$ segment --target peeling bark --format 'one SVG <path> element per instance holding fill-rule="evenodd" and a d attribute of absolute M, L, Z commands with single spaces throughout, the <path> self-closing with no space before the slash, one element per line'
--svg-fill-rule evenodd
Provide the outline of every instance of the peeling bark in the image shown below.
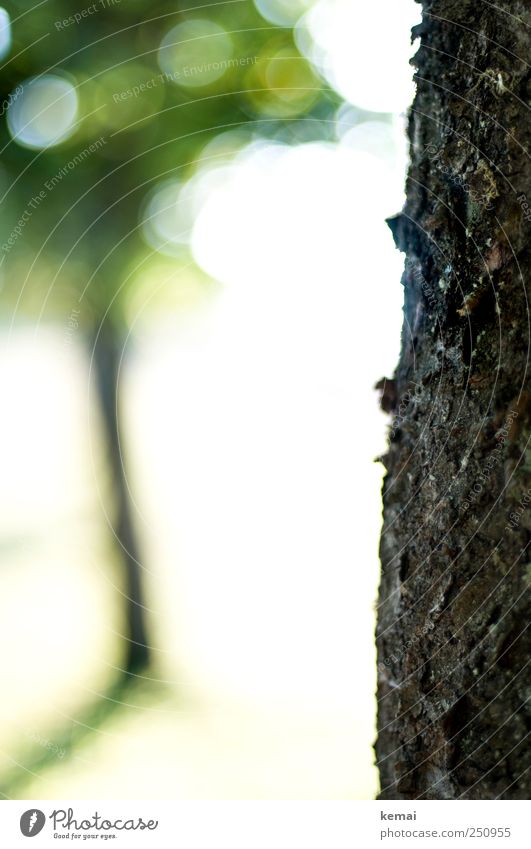
<path fill-rule="evenodd" d="M 383 799 L 529 799 L 531 750 L 526 737 L 529 727 L 529 610 L 531 505 L 530 388 L 528 373 L 530 334 L 528 278 L 531 223 L 531 171 L 526 151 L 530 137 L 528 43 L 530 2 L 501 0 L 496 4 L 467 0 L 423 0 L 423 22 L 413 33 L 422 40 L 415 58 L 417 93 L 408 119 L 411 160 L 404 211 L 389 221 L 397 247 L 405 253 L 403 334 L 400 359 L 394 377 L 392 419 L 386 463 L 378 628 L 378 737 L 376 748 Z"/>

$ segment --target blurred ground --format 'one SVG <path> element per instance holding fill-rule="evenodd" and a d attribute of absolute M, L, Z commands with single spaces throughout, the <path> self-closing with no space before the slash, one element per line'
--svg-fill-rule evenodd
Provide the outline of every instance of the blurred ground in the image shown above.
<path fill-rule="evenodd" d="M 356 446 L 350 436 L 357 401 L 323 388 L 324 395 L 259 382 L 241 394 L 241 374 L 220 364 L 220 350 L 200 322 L 181 335 L 153 329 L 138 335 L 125 383 L 132 490 L 140 510 L 150 612 L 156 664 L 151 675 L 165 683 L 138 685 L 123 696 L 124 705 L 99 721 L 94 710 L 94 733 L 80 738 L 76 723 L 114 680 L 120 659 L 117 635 L 121 629 L 120 589 L 105 533 L 95 474 L 105 481 L 99 454 L 97 417 L 87 418 L 87 362 L 77 341 L 65 353 L 60 332 L 44 327 L 35 343 L 32 331 L 18 329 L 1 348 L 4 397 L 16 423 L 27 422 L 28 433 L 3 442 L 4 564 L 1 580 L 2 638 L 5 646 L 3 675 L 11 684 L 2 702 L 1 742 L 5 767 L 28 764 L 44 750 L 59 749 L 16 794 L 28 798 L 121 796 L 200 798 L 370 798 L 376 789 L 372 763 L 374 664 L 372 641 L 373 618 L 368 601 L 375 594 L 379 470 L 366 455 L 365 439 Z M 383 421 L 374 407 L 367 415 L 367 441 L 374 426 L 382 430 Z M 60 755 L 65 734 L 75 737 L 71 752 Z M 364 525 L 352 525 L 351 516 L 363 504 Z M 321 457 L 314 454 L 316 439 L 330 447 Z M 275 431 L 281 393 L 284 415 Z M 346 503 L 340 480 L 351 490 Z M 33 345 L 40 346 L 37 369 Z"/>

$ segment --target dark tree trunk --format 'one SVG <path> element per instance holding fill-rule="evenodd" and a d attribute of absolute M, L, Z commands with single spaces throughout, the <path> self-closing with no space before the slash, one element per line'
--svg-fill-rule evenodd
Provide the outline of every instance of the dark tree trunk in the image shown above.
<path fill-rule="evenodd" d="M 403 282 L 405 297 L 401 357 L 393 380 L 384 390 L 384 403 L 393 414 L 384 485 L 384 523 L 381 541 L 382 571 L 377 634 L 379 703 L 377 753 L 383 799 L 529 799 L 531 748 L 526 738 L 530 720 L 528 659 L 530 654 L 528 591 L 531 575 L 531 459 L 527 447 L 530 433 L 528 272 L 530 263 L 531 175 L 527 154 L 530 132 L 527 104 L 529 95 L 528 36 L 531 21 L 529 0 L 500 0 L 495 4 L 472 0 L 423 0 L 423 22 L 415 34 L 422 38 L 416 58 L 417 92 L 409 120 L 411 163 L 404 211 L 389 222 L 398 247 L 406 254 Z"/>
<path fill-rule="evenodd" d="M 116 332 L 108 321 L 104 321 L 99 327 L 95 335 L 92 353 L 106 441 L 107 460 L 110 471 L 111 489 L 113 500 L 114 519 L 110 528 L 119 559 L 123 565 L 124 585 L 124 597 L 126 632 L 124 636 L 126 643 L 124 662 L 124 673 L 140 672 L 149 663 L 149 648 L 146 631 L 142 571 L 138 543 L 134 524 L 126 474 L 124 467 L 123 446 L 120 436 L 119 421 L 119 393 L 121 346 Z"/>

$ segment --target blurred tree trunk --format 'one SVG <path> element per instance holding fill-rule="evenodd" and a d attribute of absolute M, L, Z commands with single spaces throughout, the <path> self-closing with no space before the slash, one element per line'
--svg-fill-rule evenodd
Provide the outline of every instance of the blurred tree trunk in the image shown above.
<path fill-rule="evenodd" d="M 525 737 L 529 727 L 529 609 L 531 505 L 531 457 L 527 448 L 530 430 L 528 273 L 530 264 L 531 178 L 528 157 L 530 126 L 526 104 L 529 96 L 528 41 L 531 8 L 525 0 L 479 3 L 475 0 L 423 0 L 423 22 L 414 33 L 422 39 L 415 59 L 418 89 L 409 119 L 411 161 L 404 212 L 389 221 L 397 245 L 406 255 L 403 283 L 405 296 L 401 355 L 394 379 L 384 389 L 382 403 L 393 414 L 384 485 L 384 523 L 381 541 L 382 571 L 377 632 L 379 709 L 377 751 L 382 799 L 529 798 L 531 787 L 531 749 Z"/>
<path fill-rule="evenodd" d="M 122 602 L 125 608 L 124 618 L 126 627 L 125 639 L 126 643 L 123 671 L 130 674 L 140 672 L 149 663 L 149 650 L 145 620 L 145 606 L 139 549 L 123 456 L 124 447 L 120 436 L 119 413 L 120 360 L 123 348 L 120 342 L 120 337 L 110 321 L 103 320 L 95 333 L 92 352 L 106 442 L 107 461 L 110 471 L 113 516 L 111 530 L 118 558 L 123 567 L 124 590 Z"/>

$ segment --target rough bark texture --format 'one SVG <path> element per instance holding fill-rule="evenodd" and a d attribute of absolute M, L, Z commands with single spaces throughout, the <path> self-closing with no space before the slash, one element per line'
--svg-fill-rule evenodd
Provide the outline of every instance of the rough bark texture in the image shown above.
<path fill-rule="evenodd" d="M 422 39 L 414 61 L 418 87 L 409 122 L 411 161 L 404 211 L 389 222 L 398 248 L 405 252 L 403 337 L 400 360 L 393 380 L 384 388 L 383 403 L 393 414 L 384 485 L 384 524 L 381 542 L 382 572 L 377 635 L 378 655 L 379 732 L 376 748 L 383 799 L 454 799 L 529 798 L 531 750 L 526 736 L 529 724 L 529 609 L 531 504 L 530 403 L 528 369 L 530 336 L 528 287 L 531 184 L 529 161 L 529 65 L 530 0 L 500 0 L 495 4 L 474 0 L 423 0 L 423 22 L 414 33 Z"/>

